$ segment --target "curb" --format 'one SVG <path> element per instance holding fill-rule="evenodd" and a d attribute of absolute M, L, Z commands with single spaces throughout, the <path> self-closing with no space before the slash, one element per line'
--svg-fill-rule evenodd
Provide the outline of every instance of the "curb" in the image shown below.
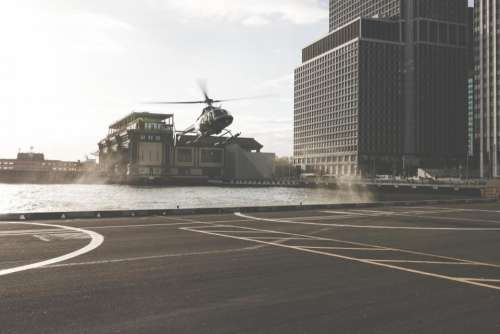
<path fill-rule="evenodd" d="M 496 203 L 497 199 L 479 199 L 436 200 L 414 201 L 398 201 L 363 203 L 329 204 L 309 205 L 277 206 L 251 207 L 204 208 L 180 209 L 150 210 L 126 210 L 104 211 L 60 212 L 14 213 L 0 214 L 0 221 L 64 220 L 77 219 L 98 219 L 121 218 L 167 216 L 205 215 L 216 214 L 231 214 L 236 212 L 247 213 L 290 211 L 323 210 L 338 209 L 361 208 L 368 208 L 394 206 L 421 206 L 445 204 L 462 204 L 485 203 Z"/>

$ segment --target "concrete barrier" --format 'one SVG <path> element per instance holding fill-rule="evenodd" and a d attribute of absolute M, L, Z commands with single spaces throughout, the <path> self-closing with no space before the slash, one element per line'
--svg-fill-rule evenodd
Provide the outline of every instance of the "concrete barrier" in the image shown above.
<path fill-rule="evenodd" d="M 331 210 L 339 209 L 368 208 L 394 206 L 420 206 L 446 204 L 462 204 L 485 203 L 493 203 L 498 201 L 495 199 L 456 199 L 454 200 L 438 200 L 416 201 L 395 201 L 383 202 L 361 203 L 328 204 L 310 205 L 267 206 L 255 207 L 233 207 L 211 208 L 164 209 L 146 210 L 125 210 L 103 211 L 61 212 L 12 213 L 4 214 L 0 214 L 0 221 L 48 220 L 94 219 L 143 217 L 164 216 L 208 215 L 214 214 L 229 214 L 237 212 L 248 213 L 259 213 L 283 211 Z"/>

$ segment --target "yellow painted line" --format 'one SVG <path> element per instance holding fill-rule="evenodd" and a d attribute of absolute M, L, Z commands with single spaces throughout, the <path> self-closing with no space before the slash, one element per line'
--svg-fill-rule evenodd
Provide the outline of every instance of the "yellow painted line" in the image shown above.
<path fill-rule="evenodd" d="M 500 291 L 500 287 L 479 282 L 469 281 L 465 279 L 417 270 L 410 269 L 389 264 L 381 263 L 337 254 L 320 251 L 318 250 L 305 248 L 296 246 L 292 246 L 284 244 L 252 239 L 239 236 L 234 236 L 216 233 L 210 231 L 206 231 L 188 228 L 180 228 L 183 230 L 209 235 L 229 238 L 246 241 L 255 242 L 268 245 L 310 253 L 347 260 L 377 266 L 420 275 L 430 277 L 437 278 L 469 285 L 491 289 Z"/>

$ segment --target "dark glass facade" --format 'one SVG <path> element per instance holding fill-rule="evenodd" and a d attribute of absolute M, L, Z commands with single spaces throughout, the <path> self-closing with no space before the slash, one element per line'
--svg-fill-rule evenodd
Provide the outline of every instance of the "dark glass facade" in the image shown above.
<path fill-rule="evenodd" d="M 377 173 L 402 174 L 419 167 L 430 168 L 452 167 L 460 165 L 466 157 L 467 73 L 468 58 L 467 45 L 467 0 L 340 1 L 330 1 L 330 34 L 304 48 L 302 55 L 303 64 L 295 71 L 295 113 L 294 149 L 295 163 L 307 171 L 322 174 L 357 176 Z"/>
<path fill-rule="evenodd" d="M 496 0 L 475 0 L 474 11 L 474 82 L 476 125 L 478 148 L 479 167 L 481 177 L 492 177 L 496 178 L 500 176 L 499 164 L 500 120 L 500 52 L 499 48 L 500 42 L 500 2 Z"/>
<path fill-rule="evenodd" d="M 360 17 L 398 18 L 400 15 L 401 7 L 400 0 L 369 0 L 371 1 L 363 0 L 330 0 L 329 4 L 330 20 L 330 32 L 331 32 Z"/>

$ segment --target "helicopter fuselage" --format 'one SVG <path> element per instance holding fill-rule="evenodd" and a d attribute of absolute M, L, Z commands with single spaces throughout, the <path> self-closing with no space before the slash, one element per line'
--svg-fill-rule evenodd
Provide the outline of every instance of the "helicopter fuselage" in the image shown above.
<path fill-rule="evenodd" d="M 198 118 L 196 122 L 196 130 L 200 135 L 207 136 L 219 134 L 226 128 L 232 124 L 234 119 L 232 115 L 226 110 L 219 107 L 207 106 L 209 107 L 204 108 L 202 114 Z"/>

